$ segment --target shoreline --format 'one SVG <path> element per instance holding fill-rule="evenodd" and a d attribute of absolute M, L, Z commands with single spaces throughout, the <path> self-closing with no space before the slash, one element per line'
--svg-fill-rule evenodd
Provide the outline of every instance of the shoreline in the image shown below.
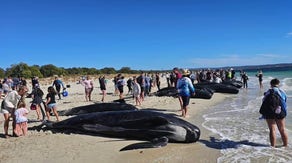
<path fill-rule="evenodd" d="M 208 146 L 211 137 L 219 138 L 219 136 L 204 128 L 201 124 L 205 121 L 202 116 L 215 105 L 223 101 L 229 95 L 214 93 L 213 97 L 209 100 L 201 99 L 191 99 L 189 107 L 189 117 L 185 119 L 199 127 L 201 131 L 201 136 L 199 142 L 187 144 L 170 143 L 165 147 L 160 148 L 142 149 L 120 152 L 119 150 L 130 144 L 141 142 L 141 141 L 101 137 L 76 134 L 63 134 L 59 133 L 55 134 L 50 131 L 43 132 L 29 131 L 27 136 L 15 138 L 13 137 L 7 139 L 0 137 L 0 144 L 1 152 L 0 157 L 1 161 L 9 163 L 22 162 L 47 162 L 51 161 L 56 162 L 80 162 L 84 161 L 89 162 L 163 162 L 195 162 L 217 162 L 217 158 L 221 155 L 220 150 L 212 147 Z M 70 95 L 57 102 L 57 110 L 63 110 L 82 105 L 90 104 L 93 102 L 85 102 L 83 86 L 74 82 L 70 82 L 71 87 L 67 89 Z M 150 96 L 145 99 L 140 108 L 152 108 L 164 110 L 180 115 L 181 113 L 177 111 L 179 107 L 178 99 L 170 97 L 158 97 Z M 101 97 L 99 88 L 97 86 L 98 81 L 94 79 L 95 87 L 92 95 L 94 102 L 98 102 Z M 119 96 L 110 95 L 106 95 L 106 102 L 114 101 Z M 28 118 L 35 119 L 36 115 L 35 111 L 30 111 Z M 113 85 L 109 82 L 107 92 L 114 92 Z M 41 85 L 42 90 L 46 93 L 47 85 Z M 0 133 L 3 134 L 3 123 L 0 123 Z M 127 103 L 134 104 L 134 100 L 130 99 Z M 30 127 L 40 123 L 29 124 Z M 1 113 L 0 122 L 4 119 Z M 28 105 L 31 99 L 26 99 Z M 62 120 L 67 118 L 60 116 Z M 53 122 L 56 117 L 52 117 Z"/>

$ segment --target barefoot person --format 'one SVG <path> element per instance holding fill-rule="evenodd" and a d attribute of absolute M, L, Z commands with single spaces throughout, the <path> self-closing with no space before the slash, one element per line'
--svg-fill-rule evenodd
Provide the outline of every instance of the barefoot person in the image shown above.
<path fill-rule="evenodd" d="M 87 101 L 91 101 L 91 96 L 94 86 L 93 87 L 93 82 L 88 75 L 85 80 L 80 83 L 85 87 L 85 100 Z"/>
<path fill-rule="evenodd" d="M 15 119 L 14 112 L 17 107 L 17 105 L 18 103 L 27 92 L 28 90 L 26 86 L 20 86 L 17 91 L 15 90 L 12 91 L 8 93 L 6 97 L 4 99 L 1 105 L 1 112 L 3 113 L 4 117 L 4 133 L 6 138 L 10 137 L 9 136 L 8 134 L 9 124 L 9 120 L 11 116 L 13 120 L 13 131 L 15 128 Z M 14 132 L 13 135 L 15 135 Z"/>
<path fill-rule="evenodd" d="M 266 120 L 269 130 L 270 143 L 272 147 L 276 147 L 276 127 L 277 127 L 281 136 L 283 144 L 283 146 L 287 147 L 288 145 L 288 135 L 285 128 L 285 118 L 287 114 L 287 109 L 286 111 L 287 106 L 286 103 L 287 97 L 284 91 L 278 88 L 279 86 L 280 81 L 277 79 L 273 79 L 270 81 L 271 89 L 267 90 L 264 94 L 263 102 L 261 107 L 260 112 Z"/>
<path fill-rule="evenodd" d="M 184 69 L 182 74 L 182 78 L 179 79 L 177 83 L 177 87 L 180 98 L 181 96 L 182 104 L 182 117 L 187 117 L 187 108 L 189 104 L 190 96 L 195 93 L 195 89 L 192 83 L 190 77 L 189 79 L 190 71 L 188 69 Z"/>
<path fill-rule="evenodd" d="M 45 101 L 46 109 L 46 115 L 48 120 L 50 120 L 50 112 L 52 111 L 56 117 L 57 121 L 60 121 L 59 116 L 57 112 L 57 107 L 55 97 L 57 94 L 57 93 L 54 88 L 55 87 L 51 86 L 49 87 L 48 88 L 48 93 L 46 97 L 46 103 Z"/>

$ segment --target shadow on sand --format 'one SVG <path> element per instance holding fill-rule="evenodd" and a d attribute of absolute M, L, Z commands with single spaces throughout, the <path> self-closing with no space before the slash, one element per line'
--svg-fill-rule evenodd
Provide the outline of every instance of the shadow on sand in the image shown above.
<path fill-rule="evenodd" d="M 197 141 L 200 142 L 204 144 L 208 147 L 221 150 L 222 149 L 237 148 L 241 145 L 244 145 L 256 147 L 269 147 L 269 145 L 257 143 L 251 142 L 247 140 L 237 141 L 227 140 L 223 140 L 217 139 L 214 137 L 210 137 L 210 140 L 201 140 Z"/>

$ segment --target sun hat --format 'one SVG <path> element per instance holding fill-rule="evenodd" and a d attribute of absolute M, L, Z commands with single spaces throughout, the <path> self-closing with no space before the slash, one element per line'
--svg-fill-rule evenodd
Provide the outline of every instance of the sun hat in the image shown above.
<path fill-rule="evenodd" d="M 190 75 L 190 71 L 187 69 L 183 69 L 182 71 L 182 75 Z"/>

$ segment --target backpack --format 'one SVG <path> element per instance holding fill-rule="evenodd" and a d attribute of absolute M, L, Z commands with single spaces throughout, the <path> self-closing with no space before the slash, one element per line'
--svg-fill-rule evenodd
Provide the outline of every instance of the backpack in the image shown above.
<path fill-rule="evenodd" d="M 272 89 L 270 89 L 268 95 L 266 95 L 262 103 L 261 107 L 259 111 L 266 119 L 281 119 L 285 117 L 286 117 L 286 112 L 283 107 L 281 98 L 279 94 Z"/>

